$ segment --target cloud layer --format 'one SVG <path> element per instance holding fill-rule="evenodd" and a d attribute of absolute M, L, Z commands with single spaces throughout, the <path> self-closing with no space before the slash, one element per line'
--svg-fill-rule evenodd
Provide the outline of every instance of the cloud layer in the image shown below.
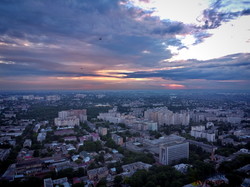
<path fill-rule="evenodd" d="M 216 81 L 216 84 L 235 81 L 238 86 L 227 84 L 225 88 L 245 89 L 249 87 L 250 49 L 244 51 L 238 50 L 236 54 L 223 54 L 218 58 L 203 60 L 195 59 L 180 59 L 183 51 L 189 52 L 194 46 L 204 45 L 211 38 L 216 37 L 216 32 L 226 24 L 241 17 L 250 18 L 250 1 L 208 1 L 208 7 L 202 10 L 201 14 L 197 16 L 197 23 L 187 23 L 183 20 L 164 19 L 156 14 L 158 8 L 146 8 L 138 5 L 151 5 L 151 0 L 145 1 L 114 0 L 110 1 L 102 0 L 53 0 L 27 0 L 23 1 L 15 0 L 1 0 L 0 5 L 0 86 L 2 90 L 9 89 L 113 89 L 153 89 L 198 88 L 198 80 L 202 80 L 201 84 L 206 88 L 204 82 L 211 86 L 211 81 Z M 250 43 L 250 36 L 248 40 L 243 39 L 246 44 Z M 189 42 L 189 38 L 194 39 Z M 180 55 L 179 59 L 175 60 Z"/>

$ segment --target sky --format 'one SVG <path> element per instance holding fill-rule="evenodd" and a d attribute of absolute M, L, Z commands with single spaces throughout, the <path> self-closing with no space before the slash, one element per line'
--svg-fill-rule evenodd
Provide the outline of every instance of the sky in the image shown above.
<path fill-rule="evenodd" d="M 0 0 L 0 90 L 94 90 L 167 89 L 224 89 L 243 90 L 250 89 L 250 0 L 101 0 L 27 0 L 23 1 L 17 0 Z"/>

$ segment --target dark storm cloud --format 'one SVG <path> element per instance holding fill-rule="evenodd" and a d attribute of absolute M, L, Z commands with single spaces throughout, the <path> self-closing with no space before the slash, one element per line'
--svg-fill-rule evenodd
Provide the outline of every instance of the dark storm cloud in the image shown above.
<path fill-rule="evenodd" d="M 159 77 L 171 80 L 176 80 L 180 81 L 181 80 L 194 79 L 217 80 L 250 80 L 250 54 L 235 54 L 237 55 L 232 55 L 228 57 L 217 59 L 206 61 L 197 61 L 193 62 L 189 61 L 183 63 L 180 65 L 187 65 L 183 68 L 180 68 L 167 70 L 149 71 L 140 71 L 132 73 L 123 73 L 129 78 L 138 78 Z M 178 62 L 177 65 L 178 67 Z"/>
<path fill-rule="evenodd" d="M 97 76 L 99 75 L 82 73 L 80 71 L 76 72 L 72 71 L 68 71 L 66 70 L 71 68 L 67 65 L 63 66 L 64 65 L 58 63 L 40 60 L 34 59 L 36 60 L 30 59 L 21 59 L 23 60 L 18 59 L 19 63 L 13 62 L 13 59 L 1 59 L 0 68 L 0 77 L 31 76 L 56 76 L 61 77 L 59 76 L 70 77 L 91 76 Z"/>
<path fill-rule="evenodd" d="M 101 46 L 112 51 L 114 51 L 120 55 L 121 57 L 123 56 L 127 58 L 131 55 L 130 59 L 131 61 L 135 61 L 142 66 L 154 66 L 162 59 L 167 58 L 171 58 L 172 56 L 170 52 L 166 50 L 164 45 L 163 45 L 153 38 L 151 38 L 144 36 L 130 36 L 118 35 L 114 35 L 110 41 L 106 42 L 105 43 L 106 38 L 103 38 L 104 42 L 101 42 L 100 46 Z M 143 51 L 147 51 L 149 53 L 145 54 L 144 55 Z"/>
<path fill-rule="evenodd" d="M 94 29 L 95 25 L 95 21 L 98 22 L 103 21 L 100 17 L 101 14 L 108 14 L 111 8 L 117 8 L 117 1 L 105 1 L 101 0 L 93 1 L 89 1 L 72 0 L 68 1 L 56 0 L 52 1 L 46 0 L 28 0 L 24 1 L 1 1 L 0 6 L 0 24 L 1 22 L 0 31 L 3 34 L 7 34 L 13 37 L 24 38 L 28 35 L 49 35 L 54 33 L 56 34 L 67 35 L 83 37 L 85 33 L 91 33 Z"/>
<path fill-rule="evenodd" d="M 249 15 L 250 13 L 250 2 L 241 0 L 237 1 L 225 0 L 218 0 L 214 2 L 209 9 L 204 10 L 203 13 L 202 20 L 199 21 L 204 21 L 204 24 L 203 29 L 213 29 L 219 27 L 223 22 L 227 22 L 240 16 L 247 15 Z M 231 6 L 234 6 L 238 8 L 237 11 L 231 10 L 230 9 Z"/>
<path fill-rule="evenodd" d="M 106 0 L 56 0 L 52 1 L 48 0 L 27 0 L 23 1 L 15 0 L 4 0 L 0 2 L 0 41 L 5 45 L 0 47 L 0 56 L 6 59 L 11 59 L 15 62 L 15 66 L 4 66 L 6 72 L 5 75 L 21 75 L 26 76 L 29 71 L 46 76 L 55 72 L 55 76 L 59 75 L 58 69 L 62 70 L 63 74 L 73 75 L 78 72 L 80 67 L 72 67 L 70 63 L 82 63 L 83 67 L 86 61 L 101 68 L 112 65 L 125 63 L 132 67 L 149 67 L 158 66 L 159 61 L 163 59 L 168 59 L 172 57 L 171 52 L 165 49 L 169 45 L 181 45 L 180 41 L 175 38 L 175 34 L 188 33 L 188 28 L 183 24 L 178 22 L 160 21 L 159 18 L 150 16 L 150 12 L 146 12 L 136 8 L 119 6 L 120 0 L 114 0 L 110 1 Z M 29 47 L 24 46 L 25 42 L 31 43 Z M 46 70 L 39 70 L 43 66 Z M 166 40 L 161 36 L 167 36 Z M 148 51 L 147 55 L 142 51 Z M 164 45 L 160 44 L 163 42 L 167 43 Z M 13 69 L 16 65 L 19 68 Z M 67 62 L 68 67 L 64 66 Z M 29 57 L 32 61 L 27 60 Z M 26 67 L 27 71 L 23 71 Z"/>
<path fill-rule="evenodd" d="M 155 28 L 152 33 L 155 34 L 163 35 L 168 34 L 181 34 L 186 33 L 186 28 L 185 30 L 186 26 L 182 23 L 176 22 L 169 22 L 165 23 L 161 28 Z"/>
<path fill-rule="evenodd" d="M 162 68 L 161 63 L 173 56 L 167 48 L 172 45 L 179 49 L 187 47 L 182 44 L 180 39 L 176 38 L 176 35 L 194 35 L 197 39 L 195 44 L 201 43 L 206 38 L 212 36 L 206 33 L 206 29 L 215 28 L 219 26 L 222 22 L 227 21 L 241 15 L 248 15 L 250 9 L 243 9 L 242 11 L 225 13 L 219 9 L 223 7 L 219 2 L 209 9 L 204 11 L 204 27 L 197 27 L 193 25 L 186 25 L 180 22 L 165 20 L 152 16 L 152 11 L 145 11 L 139 8 L 124 6 L 119 3 L 124 0 L 0 0 L 0 77 L 10 79 L 26 78 L 38 76 L 44 79 L 49 76 L 54 77 L 101 76 L 95 73 L 99 70 L 115 69 L 144 69 L 148 68 L 157 69 Z M 249 56 L 244 58 L 242 54 L 233 55 L 211 61 L 196 61 L 198 60 L 168 63 L 164 64 L 164 67 L 179 67 L 183 66 L 184 68 L 160 71 L 139 71 L 134 73 L 126 74 L 128 78 L 145 77 L 161 77 L 165 79 L 179 80 L 194 79 L 222 80 L 231 79 L 249 79 Z M 2 80 L 0 87 L 5 85 Z M 141 0 L 145 2 L 148 0 Z"/>
<path fill-rule="evenodd" d="M 1 1 L 0 6 L 0 33 L 3 34 L 18 38 L 32 38 L 32 35 L 39 36 L 58 34 L 64 36 L 69 36 L 81 39 L 87 40 L 92 36 L 99 34 L 103 34 L 104 35 L 129 32 L 127 34 L 144 34 L 154 32 L 158 34 L 166 33 L 171 34 L 181 33 L 184 29 L 184 25 L 177 22 L 169 22 L 163 24 L 162 28 L 151 28 L 144 24 L 151 22 L 152 27 L 157 27 L 159 24 L 159 20 L 155 18 L 151 18 L 147 16 L 140 21 L 135 21 L 134 18 L 149 14 L 141 10 L 134 8 L 125 8 L 118 5 L 119 0 L 106 1 L 108 0 L 87 0 L 83 1 L 79 0 L 72 0 L 68 1 L 62 0 L 56 0 L 52 1 L 46 0 L 36 0 L 38 1 L 31 0 L 21 1 L 15 0 L 17 1 Z M 37 38 L 38 42 L 41 39 Z"/>
<path fill-rule="evenodd" d="M 242 12 L 242 15 L 250 15 L 250 8 L 245 10 Z"/>

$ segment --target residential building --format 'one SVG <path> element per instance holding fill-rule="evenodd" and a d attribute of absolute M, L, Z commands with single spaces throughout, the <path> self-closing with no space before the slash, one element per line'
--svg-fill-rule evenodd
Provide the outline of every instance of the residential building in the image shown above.
<path fill-rule="evenodd" d="M 107 128 L 103 127 L 98 127 L 98 133 L 102 136 L 108 135 L 107 134 Z"/>
<path fill-rule="evenodd" d="M 46 138 L 46 132 L 41 132 L 43 133 L 39 133 L 37 137 L 37 141 L 40 142 L 44 141 Z"/>
<path fill-rule="evenodd" d="M 67 119 L 68 117 L 72 117 L 74 116 L 78 118 L 80 122 L 83 122 L 87 120 L 87 110 L 85 109 L 81 109 L 76 110 L 72 110 L 62 111 L 58 112 L 58 118 L 63 119 Z"/>
<path fill-rule="evenodd" d="M 115 143 L 119 145 L 123 145 L 123 138 L 120 136 L 116 134 L 112 134 L 111 136 Z"/>
<path fill-rule="evenodd" d="M 124 122 L 123 121 L 121 117 L 121 115 L 118 111 L 117 113 L 117 107 L 114 107 L 114 108 L 108 111 L 108 113 L 100 113 L 97 117 L 97 118 L 105 121 L 109 121 L 111 123 L 116 123 L 114 124 L 120 123 Z"/>
<path fill-rule="evenodd" d="M 90 180 L 98 181 L 99 180 L 102 178 L 107 177 L 109 173 L 109 171 L 107 167 L 101 167 L 99 168 L 98 168 L 90 170 L 87 171 L 87 175 Z"/>
<path fill-rule="evenodd" d="M 67 136 L 69 137 L 64 137 L 64 141 L 77 141 L 77 137 L 75 136 Z"/>
<path fill-rule="evenodd" d="M 55 118 L 55 120 L 54 121 L 56 126 L 59 127 L 71 127 L 78 126 L 80 125 L 80 121 L 79 118 L 75 117 L 77 116 L 71 116 L 73 117 L 59 118 Z"/>
<path fill-rule="evenodd" d="M 31 139 L 26 139 L 23 144 L 23 147 L 29 147 L 30 148 L 32 144 L 32 143 Z"/>
<path fill-rule="evenodd" d="M 144 118 L 148 120 L 151 120 L 158 123 L 159 126 L 168 125 L 189 125 L 190 119 L 189 112 L 175 113 L 167 109 L 169 108 L 166 107 L 159 107 L 157 108 L 149 109 L 144 112 Z"/>
<path fill-rule="evenodd" d="M 6 160 L 10 153 L 11 149 L 10 148 L 8 149 L 0 149 L 0 160 L 2 161 Z"/>
<path fill-rule="evenodd" d="M 151 167 L 153 166 L 150 164 L 145 163 L 141 162 L 136 162 L 134 163 L 123 165 L 122 166 L 123 172 L 125 173 L 122 173 L 127 175 L 125 176 L 130 176 L 134 174 L 137 170 L 141 170 L 143 169 L 147 170 Z"/>
<path fill-rule="evenodd" d="M 205 131 L 205 126 L 199 125 L 201 126 L 192 126 L 191 129 L 191 133 L 190 131 L 191 136 L 195 137 L 196 138 L 204 138 L 209 142 L 214 142 L 216 141 L 215 137 L 215 133 L 213 131 L 209 130 L 210 131 L 206 130 Z"/>

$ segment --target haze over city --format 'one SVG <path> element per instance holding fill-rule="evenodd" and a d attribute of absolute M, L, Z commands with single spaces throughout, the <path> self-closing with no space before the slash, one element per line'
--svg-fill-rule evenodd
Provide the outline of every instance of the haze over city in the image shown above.
<path fill-rule="evenodd" d="M 36 0 L 14 1 L 2 0 L 0 4 L 0 86 L 1 90 L 94 90 L 109 89 L 113 90 L 126 89 L 237 89 L 250 89 L 250 0 L 194 0 L 190 1 L 180 0 L 93 0 Z"/>

